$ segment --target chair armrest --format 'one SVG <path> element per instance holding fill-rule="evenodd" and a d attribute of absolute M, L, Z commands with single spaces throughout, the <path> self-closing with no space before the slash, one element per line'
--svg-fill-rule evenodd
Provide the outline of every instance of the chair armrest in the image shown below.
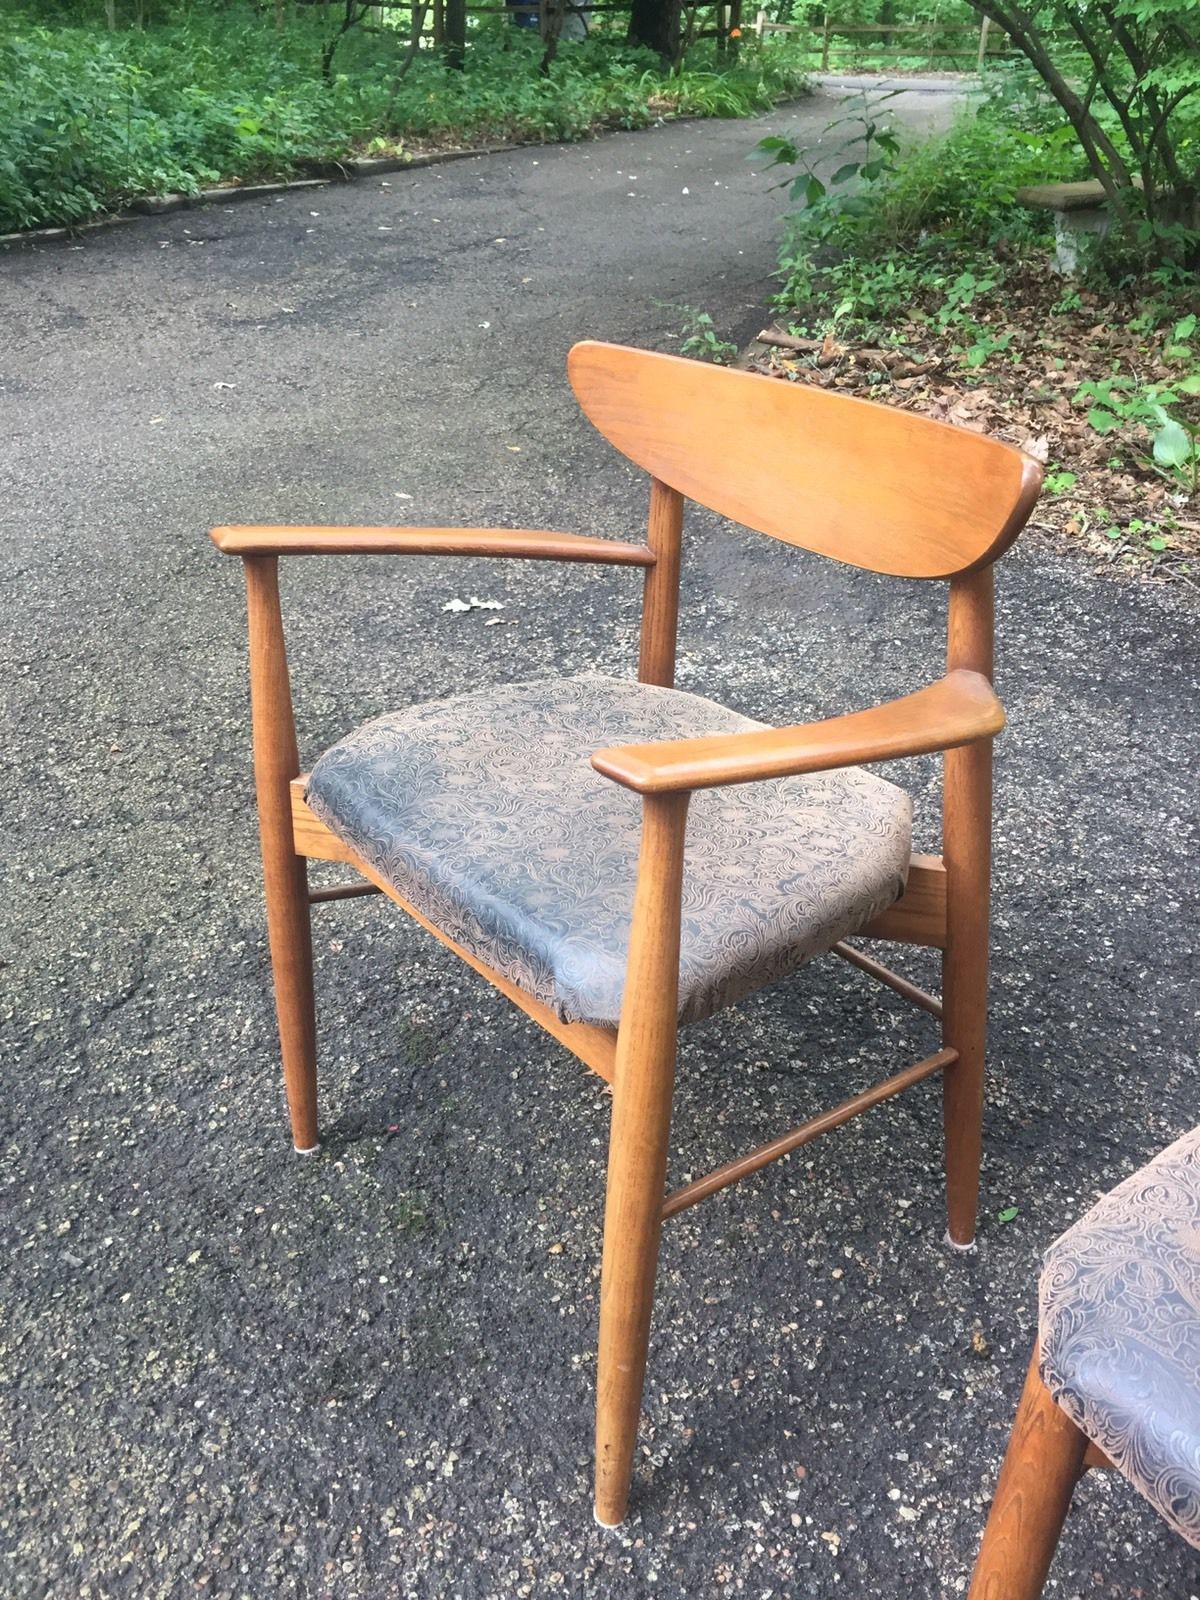
<path fill-rule="evenodd" d="M 380 554 L 491 556 L 647 567 L 655 565 L 655 554 L 645 546 L 552 531 L 479 528 L 337 527 L 315 526 L 225 526 L 212 529 L 211 536 L 221 551 L 246 557 L 291 555 Z"/>
<path fill-rule="evenodd" d="M 591 764 L 596 771 L 642 794 L 667 794 L 823 771 L 954 748 L 995 735 L 1004 725 L 1004 711 L 988 680 L 978 673 L 960 668 L 918 692 L 871 709 L 820 722 L 784 728 L 604 749 L 593 754 Z"/>

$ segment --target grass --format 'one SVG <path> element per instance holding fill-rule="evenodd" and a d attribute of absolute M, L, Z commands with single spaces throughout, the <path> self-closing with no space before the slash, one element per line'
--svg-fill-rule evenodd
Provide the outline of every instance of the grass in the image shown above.
<path fill-rule="evenodd" d="M 0 13 L 0 231 L 81 222 L 139 195 L 188 192 L 228 179 L 250 181 L 291 175 L 306 162 L 458 144 L 579 139 L 613 126 L 632 128 L 674 115 L 745 116 L 766 108 L 804 85 L 789 47 L 743 48 L 738 64 L 724 71 L 710 70 L 702 59 L 677 76 L 664 75 L 654 56 L 595 40 L 562 45 L 548 75 L 540 74 L 541 44 L 500 19 L 474 33 L 464 72 L 453 72 L 424 50 L 395 89 L 406 40 L 392 29 L 350 34 L 339 48 L 330 82 L 321 80 L 322 20 L 315 7 L 305 8 L 278 33 L 267 16 L 249 10 L 210 15 L 198 12 L 179 21 L 142 30 L 39 25 L 20 13 Z"/>

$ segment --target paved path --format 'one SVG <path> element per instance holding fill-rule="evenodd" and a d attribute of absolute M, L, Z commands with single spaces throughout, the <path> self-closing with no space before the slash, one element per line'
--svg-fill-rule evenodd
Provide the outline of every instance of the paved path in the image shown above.
<path fill-rule="evenodd" d="M 1195 617 L 1169 592 L 1120 585 L 1029 541 L 1005 565 L 1000 602 L 1001 684 L 1013 712 L 999 767 L 994 1060 L 981 1252 L 969 1261 L 943 1253 L 936 1096 L 923 1090 L 676 1222 L 667 1234 L 634 1516 L 620 1537 L 593 1528 L 587 1491 L 606 1096 L 555 1048 L 388 908 L 362 901 L 318 913 L 325 1156 L 309 1164 L 290 1157 L 277 1085 L 250 801 L 240 575 L 207 544 L 220 519 L 514 521 L 628 535 L 643 516 L 644 487 L 578 419 L 562 375 L 564 352 L 582 334 L 665 346 L 687 302 L 736 337 L 754 330 L 768 285 L 780 202 L 743 157 L 768 127 L 814 138 L 832 109 L 813 101 L 755 125 L 709 123 L 507 155 L 266 204 L 185 214 L 0 258 L 5 737 L 4 1160 L 0 1173 L 0 1593 L 26 1600 L 110 1597 L 773 1596 L 943 1596 L 961 1591 L 1028 1351 L 1038 1251 L 1097 1193 L 1196 1118 Z M 630 664 L 637 595 L 628 574 L 313 560 L 285 574 L 299 713 L 309 753 L 370 712 L 489 679 Z M 680 680 L 773 721 L 835 710 L 914 687 L 941 657 L 940 596 L 844 572 L 698 515 L 690 526 Z M 700 1171 L 928 1048 L 929 1030 L 846 969 L 825 963 L 692 1033 L 677 1106 L 673 1174 Z M 1085 1487 L 1060 1559 L 1062 1595 L 1200 1594 L 1195 1560 L 1120 1483 Z M 442 608 L 471 593 L 504 601 L 503 627 Z M 911 773 L 929 843 L 937 813 L 924 766 Z"/>

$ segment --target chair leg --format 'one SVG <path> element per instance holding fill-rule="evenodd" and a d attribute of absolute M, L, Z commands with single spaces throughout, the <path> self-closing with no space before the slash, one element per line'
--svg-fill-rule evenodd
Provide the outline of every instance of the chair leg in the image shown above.
<path fill-rule="evenodd" d="M 625 1517 L 643 1391 L 662 1217 L 676 1052 L 682 848 L 688 796 L 670 796 L 645 800 L 642 846 L 614 1076 L 602 1275 L 597 1392 L 595 1517 L 603 1526 L 616 1527 Z"/>
<path fill-rule="evenodd" d="M 958 1051 L 958 1061 L 943 1074 L 943 1119 L 949 1243 L 959 1248 L 970 1248 L 975 1236 L 980 1176 L 987 1020 L 991 801 L 991 742 L 948 752 L 945 759 L 944 847 L 947 875 L 947 943 L 943 961 L 943 1046 Z"/>
<path fill-rule="evenodd" d="M 288 850 L 275 852 L 277 859 L 271 860 L 265 828 L 263 842 L 269 940 L 284 1077 L 294 1147 L 299 1154 L 315 1154 L 319 1149 L 317 1114 L 316 1033 L 311 933 L 305 860 Z"/>
<path fill-rule="evenodd" d="M 295 852 L 289 785 L 299 770 L 275 557 L 252 557 L 244 560 L 247 587 L 255 774 L 270 944 L 285 1083 L 294 1145 L 299 1153 L 315 1153 L 318 1145 L 316 1086 L 316 1039 L 311 938 L 306 861 Z"/>
<path fill-rule="evenodd" d="M 968 1600 L 1037 1600 L 1041 1596 L 1077 1482 L 1083 1470 L 1088 1440 L 1053 1400 L 1040 1377 L 1035 1348 L 970 1587 Z"/>

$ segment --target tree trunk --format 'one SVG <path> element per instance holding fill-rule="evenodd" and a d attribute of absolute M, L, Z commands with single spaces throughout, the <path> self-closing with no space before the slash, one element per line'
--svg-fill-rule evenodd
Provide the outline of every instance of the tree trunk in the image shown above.
<path fill-rule="evenodd" d="M 667 66 L 677 64 L 680 51 L 681 0 L 633 0 L 628 36 L 629 43 L 643 45 L 657 52 Z"/>
<path fill-rule="evenodd" d="M 465 61 L 466 27 L 467 18 L 466 7 L 466 0 L 445 0 L 444 17 L 444 39 L 443 48 L 446 65 L 461 71 Z"/>

